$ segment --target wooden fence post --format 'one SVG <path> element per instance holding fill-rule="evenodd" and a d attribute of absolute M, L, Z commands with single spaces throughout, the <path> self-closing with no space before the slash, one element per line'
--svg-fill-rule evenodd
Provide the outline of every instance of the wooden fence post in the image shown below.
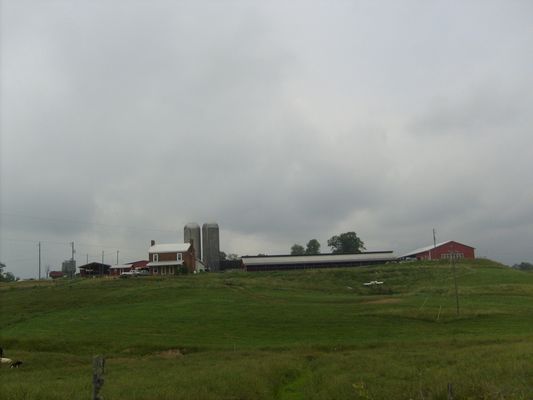
<path fill-rule="evenodd" d="M 449 400 L 453 400 L 454 398 L 453 387 L 451 383 L 448 383 L 447 388 L 447 399 Z"/>
<path fill-rule="evenodd" d="M 103 378 L 104 373 L 105 361 L 104 356 L 98 355 L 93 357 L 93 391 L 92 400 L 103 400 L 103 397 L 99 395 L 100 390 L 104 383 L 104 376 Z"/>

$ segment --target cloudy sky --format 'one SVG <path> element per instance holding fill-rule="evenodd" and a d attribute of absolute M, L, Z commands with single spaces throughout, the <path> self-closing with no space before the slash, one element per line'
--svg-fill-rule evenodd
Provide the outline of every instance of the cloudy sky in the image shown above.
<path fill-rule="evenodd" d="M 58 269 L 71 254 L 70 242 L 75 242 L 77 265 L 104 257 L 107 263 L 124 262 L 146 258 L 149 241 L 165 242 L 182 241 L 186 222 L 219 222 L 222 251 L 239 254 L 287 254 L 292 244 L 318 238 L 325 253 L 327 239 L 335 234 L 355 230 L 370 250 L 393 250 L 399 254 L 432 243 L 432 228 L 436 229 L 438 242 L 453 239 L 476 247 L 478 255 L 510 264 L 533 259 L 533 2 L 529 1 L 259 1 L 143 1 L 1 0 L 0 260 L 17 276 L 28 278 L 38 274 L 38 241 L 42 242 L 42 268 Z"/>

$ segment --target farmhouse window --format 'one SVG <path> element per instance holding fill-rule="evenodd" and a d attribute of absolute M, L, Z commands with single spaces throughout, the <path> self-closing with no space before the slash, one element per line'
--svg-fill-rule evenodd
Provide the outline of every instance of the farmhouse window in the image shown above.
<path fill-rule="evenodd" d="M 158 253 L 154 253 L 156 254 L 153 254 L 153 260 L 154 262 L 158 262 L 159 260 L 159 256 L 158 258 L 159 254 Z"/>

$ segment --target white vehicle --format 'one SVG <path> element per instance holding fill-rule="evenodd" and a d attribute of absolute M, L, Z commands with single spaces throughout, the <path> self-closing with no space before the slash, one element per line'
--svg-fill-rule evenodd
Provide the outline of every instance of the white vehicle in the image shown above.
<path fill-rule="evenodd" d="M 144 276 L 150 275 L 148 270 L 131 270 L 126 272 L 121 273 L 120 277 L 123 278 L 131 277 Z"/>

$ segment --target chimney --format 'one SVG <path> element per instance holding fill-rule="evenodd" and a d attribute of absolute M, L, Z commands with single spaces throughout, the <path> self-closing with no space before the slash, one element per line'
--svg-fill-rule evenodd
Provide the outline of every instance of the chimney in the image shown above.
<path fill-rule="evenodd" d="M 155 244 L 155 240 L 151 240 L 151 246 L 154 246 Z"/>
<path fill-rule="evenodd" d="M 189 241 L 191 248 L 192 246 L 193 261 L 196 262 L 193 260 L 196 260 L 195 250 L 194 245 L 194 241 L 192 237 Z"/>

